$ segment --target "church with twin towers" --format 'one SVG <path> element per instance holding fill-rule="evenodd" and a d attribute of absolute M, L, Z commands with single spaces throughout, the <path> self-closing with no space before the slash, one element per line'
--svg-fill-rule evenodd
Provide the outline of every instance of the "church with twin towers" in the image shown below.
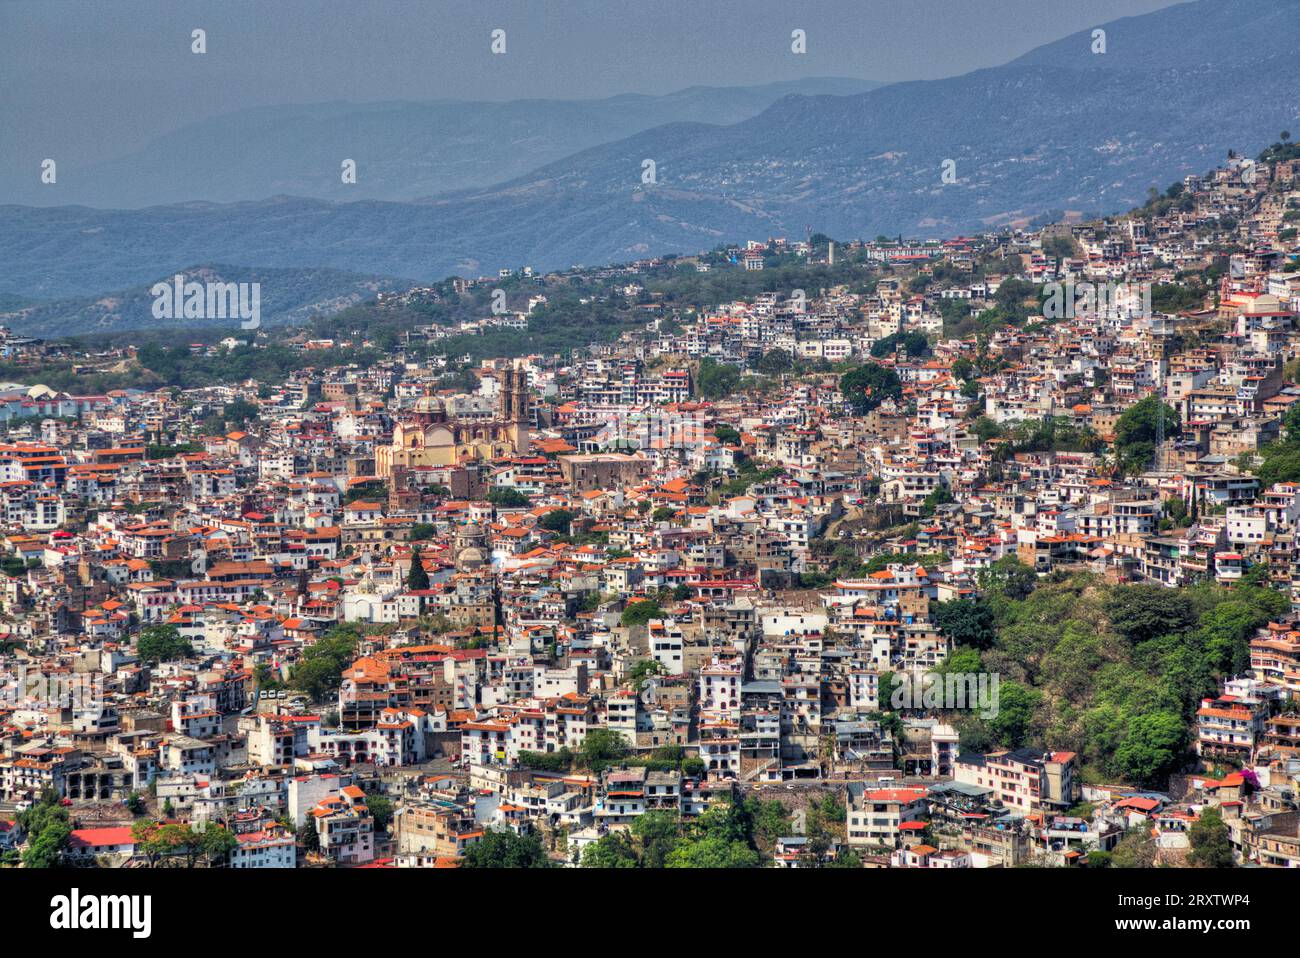
<path fill-rule="evenodd" d="M 512 362 L 492 373 L 498 382 L 496 412 L 492 418 L 458 418 L 449 415 L 444 401 L 437 396 L 427 395 L 420 397 L 409 412 L 401 416 L 394 426 L 391 443 L 376 448 L 376 474 L 382 478 L 390 478 L 396 470 L 459 465 L 467 463 L 512 457 L 526 453 L 529 446 L 529 397 L 527 372 Z"/>

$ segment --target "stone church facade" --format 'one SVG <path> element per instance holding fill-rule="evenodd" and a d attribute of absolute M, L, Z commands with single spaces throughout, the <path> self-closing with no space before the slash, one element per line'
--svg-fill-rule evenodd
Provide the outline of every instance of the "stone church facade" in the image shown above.
<path fill-rule="evenodd" d="M 459 420 L 450 418 L 441 399 L 431 396 L 420 397 L 412 412 L 395 424 L 391 443 L 376 448 L 376 474 L 383 479 L 391 478 L 395 470 L 456 465 L 519 455 L 526 452 L 529 445 L 527 372 L 512 365 L 503 371 L 496 416 L 488 420 Z"/>

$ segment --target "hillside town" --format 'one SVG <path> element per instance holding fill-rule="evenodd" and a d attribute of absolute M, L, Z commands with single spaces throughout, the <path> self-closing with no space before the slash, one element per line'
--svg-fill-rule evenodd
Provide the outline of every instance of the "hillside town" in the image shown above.
<path fill-rule="evenodd" d="M 381 296 L 365 314 L 378 319 L 477 294 L 494 304 L 454 323 L 407 324 L 372 363 L 337 359 L 379 341 L 365 328 L 326 335 L 232 329 L 183 349 L 197 361 L 288 344 L 304 358 L 281 378 L 84 391 L 40 381 L 43 367 L 132 374 L 148 362 L 143 347 L 80 345 L 0 334 L 6 382 L 0 385 L 0 861 L 12 865 L 437 868 L 471 867 L 1082 868 L 1182 866 L 1300 868 L 1300 151 L 1285 137 L 1271 150 L 1180 181 L 1125 216 L 1056 221 L 936 242 L 772 238 L 687 256 L 540 276 L 526 268 Z M 548 352 L 541 323 L 580 279 L 585 298 L 613 297 L 636 318 L 611 336 Z M 663 284 L 759 284 L 770 274 L 778 288 L 691 302 Z M 510 354 L 476 355 L 466 344 L 514 341 Z"/>

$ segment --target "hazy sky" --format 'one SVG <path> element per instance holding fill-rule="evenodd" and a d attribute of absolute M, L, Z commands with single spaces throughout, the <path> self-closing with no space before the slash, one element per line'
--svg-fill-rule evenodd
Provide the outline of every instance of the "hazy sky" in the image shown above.
<path fill-rule="evenodd" d="M 151 137 L 199 118 L 251 106 L 336 100 L 582 98 L 629 92 L 661 93 L 696 84 L 745 85 L 809 76 L 852 76 L 886 81 L 940 77 L 1005 62 L 1037 45 L 1112 19 L 1170 6 L 1166 0 L 591 0 L 0 0 L 0 164 L 37 153 L 84 161 L 129 151 Z M 507 30 L 507 54 L 496 57 L 489 52 L 489 32 L 496 27 Z M 805 29 L 809 52 L 801 57 L 790 53 L 790 32 Z M 191 30 L 206 29 L 207 54 L 191 54 Z"/>

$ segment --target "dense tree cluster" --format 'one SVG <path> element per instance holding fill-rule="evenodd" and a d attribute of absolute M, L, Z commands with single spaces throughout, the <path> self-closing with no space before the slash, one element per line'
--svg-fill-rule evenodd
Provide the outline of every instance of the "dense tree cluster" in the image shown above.
<path fill-rule="evenodd" d="M 697 390 L 703 398 L 717 400 L 728 396 L 735 391 L 740 381 L 740 369 L 733 365 L 717 362 L 709 357 L 701 360 L 696 379 Z"/>
<path fill-rule="evenodd" d="M 1287 598 L 1279 592 L 1247 582 L 1229 589 L 1209 582 L 1178 590 L 1152 585 L 1111 586 L 1086 573 L 1038 582 L 1032 571 L 1011 558 L 1001 560 L 981 578 L 985 598 L 941 603 L 936 612 L 939 625 L 957 645 L 945 668 L 966 672 L 991 672 L 1000 675 L 998 714 L 989 720 L 972 713 L 953 713 L 965 746 L 976 749 L 1033 745 L 1078 752 L 1086 776 L 1158 787 L 1190 761 L 1191 731 L 1201 697 L 1216 692 L 1220 681 L 1249 667 L 1249 641 L 1256 630 L 1288 609 Z"/>
<path fill-rule="evenodd" d="M 58 794 L 52 790 L 46 790 L 36 803 L 18 815 L 17 824 L 29 837 L 27 847 L 22 854 L 22 863 L 29 868 L 51 868 L 61 864 L 72 830 L 70 819 L 67 810 L 62 806 Z"/>
<path fill-rule="evenodd" d="M 1253 469 L 1262 486 L 1266 488 L 1277 482 L 1292 482 L 1300 480 L 1300 405 L 1292 407 L 1287 413 L 1283 421 L 1280 439 L 1264 447 L 1260 452 L 1263 462 Z"/>
<path fill-rule="evenodd" d="M 876 408 L 888 399 L 899 399 L 902 394 L 902 385 L 897 373 L 893 370 L 875 363 L 868 363 L 842 374 L 840 382 L 840 390 L 845 399 L 858 414 L 864 414 Z"/>
<path fill-rule="evenodd" d="M 136 639 L 136 651 L 141 661 L 147 664 L 154 664 L 186 657 L 193 654 L 193 649 L 189 640 L 181 636 L 176 626 L 168 624 L 145 627 Z"/>
<path fill-rule="evenodd" d="M 461 867 L 472 869 L 495 868 L 541 868 L 552 867 L 538 836 L 534 834 L 521 836 L 509 831 L 488 830 L 483 837 L 467 848 L 461 861 Z"/>
<path fill-rule="evenodd" d="M 350 625 L 339 625 L 303 651 L 301 660 L 294 666 L 290 679 L 290 687 L 309 694 L 314 702 L 322 702 L 339 688 L 343 672 L 352 662 L 361 633 L 359 629 Z"/>
<path fill-rule="evenodd" d="M 587 734 L 580 749 L 576 753 L 566 747 L 553 752 L 521 751 L 519 759 L 521 765 L 535 769 L 550 771 L 566 771 L 581 769 L 599 774 L 611 766 L 642 767 L 657 771 L 678 771 L 688 775 L 703 775 L 704 763 L 697 757 L 688 757 L 684 748 L 677 745 L 666 745 L 658 747 L 645 756 L 632 754 L 628 744 L 621 734 L 607 729 L 597 728 Z M 648 669 L 633 675 L 640 679 L 652 671 Z"/>
<path fill-rule="evenodd" d="M 176 864 L 194 868 L 200 861 L 210 866 L 224 862 L 238 846 L 238 840 L 232 832 L 217 824 L 198 827 L 188 824 L 157 822 L 142 818 L 136 820 L 131 829 L 137 852 L 143 855 L 150 868 Z"/>
<path fill-rule="evenodd" d="M 749 798 L 742 801 L 721 800 L 692 821 L 666 811 L 651 811 L 637 817 L 627 832 L 610 832 L 584 849 L 580 865 L 587 868 L 698 868 L 727 869 L 760 867 L 770 856 L 777 839 L 792 832 L 790 813 L 781 802 Z M 845 809 L 838 799 L 829 794 L 810 805 L 804 814 L 810 864 L 815 864 L 835 840 L 843 840 Z M 847 852 L 835 864 L 858 865 L 857 857 Z"/>
<path fill-rule="evenodd" d="M 645 625 L 652 619 L 662 618 L 665 614 L 661 606 L 655 599 L 632 602 L 626 607 L 620 617 L 621 626 Z"/>
<path fill-rule="evenodd" d="M 870 351 L 872 356 L 879 358 L 893 355 L 896 351 L 901 350 L 906 357 L 913 358 L 924 356 L 929 350 L 929 342 L 924 334 L 915 330 L 898 333 L 883 337 L 872 344 Z"/>
<path fill-rule="evenodd" d="M 1118 464 L 1124 472 L 1140 472 L 1150 467 L 1154 457 L 1159 427 L 1159 418 L 1163 412 L 1165 438 L 1176 437 L 1182 431 L 1177 411 L 1154 396 L 1149 396 L 1128 407 L 1120 417 L 1116 426 L 1115 456 Z"/>

